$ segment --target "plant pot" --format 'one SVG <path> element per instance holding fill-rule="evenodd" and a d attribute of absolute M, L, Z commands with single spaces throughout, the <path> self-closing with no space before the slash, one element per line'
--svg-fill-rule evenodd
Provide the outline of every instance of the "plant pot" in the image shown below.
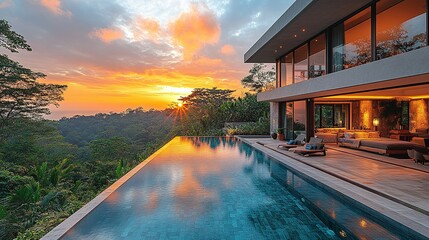
<path fill-rule="evenodd" d="M 278 140 L 283 141 L 284 141 L 285 137 L 286 136 L 282 133 L 279 133 L 277 134 Z"/>
<path fill-rule="evenodd" d="M 274 140 L 277 139 L 277 133 L 271 133 L 272 140 L 273 138 Z"/>

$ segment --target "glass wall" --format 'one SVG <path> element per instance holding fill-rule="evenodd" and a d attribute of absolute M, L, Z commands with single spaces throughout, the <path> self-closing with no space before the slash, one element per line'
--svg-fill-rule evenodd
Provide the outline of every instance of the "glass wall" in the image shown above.
<path fill-rule="evenodd" d="M 294 138 L 299 135 L 302 134 L 306 134 L 306 101 L 295 101 L 293 107 L 294 108 L 293 115 L 293 122 Z"/>
<path fill-rule="evenodd" d="M 293 83 L 293 51 L 285 56 L 285 60 L 286 76 L 286 84 L 289 85 Z"/>
<path fill-rule="evenodd" d="M 427 0 L 380 0 L 376 2 L 370 3 L 368 7 L 339 23 L 329 28 L 323 33 L 306 42 L 304 45 L 300 46 L 281 58 L 281 74 L 279 83 L 284 86 L 320 76 L 331 72 L 335 72 L 361 65 L 373 61 L 417 49 L 422 47 L 427 46 L 427 17 Z M 327 39 L 326 35 L 329 35 L 330 40 L 329 44 L 330 50 L 326 51 Z M 329 56 L 328 63 L 326 57 L 329 52 Z M 375 15 L 375 20 L 370 17 Z"/>
<path fill-rule="evenodd" d="M 287 85 L 286 80 L 286 68 L 285 57 L 283 57 L 281 58 L 280 69 L 281 69 L 280 74 L 280 87 L 282 87 Z"/>
<path fill-rule="evenodd" d="M 323 33 L 310 41 L 309 65 L 309 78 L 313 78 L 321 76 L 326 74 L 326 38 L 324 33 Z"/>
<path fill-rule="evenodd" d="M 280 87 L 280 67 L 281 67 L 280 63 L 280 59 L 277 59 L 276 62 L 276 88 Z"/>
<path fill-rule="evenodd" d="M 426 0 L 405 0 L 401 1 L 393 0 L 380 0 L 376 6 L 377 10 L 376 21 L 376 55 L 377 59 L 381 59 L 420 48 L 426 45 L 426 40 L 427 36 L 426 31 Z"/>
<path fill-rule="evenodd" d="M 350 115 L 349 117 L 350 108 L 350 104 L 315 104 L 315 128 L 349 128 L 349 123 Z"/>
<path fill-rule="evenodd" d="M 332 69 L 334 72 L 360 65 L 369 62 L 371 59 L 371 8 L 367 8 L 343 22 L 334 27 L 332 31 L 332 57 L 333 55 L 332 64 Z"/>
<path fill-rule="evenodd" d="M 307 44 L 305 44 L 298 48 L 294 51 L 294 83 L 297 83 L 308 79 L 308 48 Z"/>
<path fill-rule="evenodd" d="M 286 119 L 285 134 L 285 138 L 288 140 L 294 139 L 293 132 L 293 108 L 294 106 L 293 102 L 287 102 L 286 105 Z"/>

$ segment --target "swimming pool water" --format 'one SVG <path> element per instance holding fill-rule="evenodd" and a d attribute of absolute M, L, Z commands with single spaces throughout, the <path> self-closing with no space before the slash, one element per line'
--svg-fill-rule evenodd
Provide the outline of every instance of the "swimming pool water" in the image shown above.
<path fill-rule="evenodd" d="M 356 235 L 353 228 L 363 224 L 362 228 L 369 228 L 384 239 L 396 239 L 382 227 L 361 216 L 345 213 L 351 211 L 338 202 L 329 200 L 323 195 L 313 193 L 320 190 L 292 173 L 282 164 L 234 138 L 196 137 L 177 137 L 150 162 L 115 191 L 64 235 L 62 239 L 209 239 L 316 239 L 367 238 L 368 234 Z M 313 212 L 324 212 L 317 207 L 332 208 L 333 214 L 341 215 L 348 222 L 347 216 L 352 221 L 361 221 L 350 225 L 332 222 L 338 216 L 331 216 L 327 213 L 318 214 L 322 221 Z M 315 202 L 307 203 L 312 197 Z"/>

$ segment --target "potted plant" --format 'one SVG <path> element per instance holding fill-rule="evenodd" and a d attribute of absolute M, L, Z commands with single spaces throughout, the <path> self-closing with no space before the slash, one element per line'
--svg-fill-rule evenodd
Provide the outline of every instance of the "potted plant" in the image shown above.
<path fill-rule="evenodd" d="M 284 132 L 284 128 L 278 128 L 277 130 L 277 134 L 278 140 L 283 141 L 285 138 Z"/>
<path fill-rule="evenodd" d="M 273 140 L 277 139 L 277 133 L 273 132 L 271 134 L 272 139 L 275 139 Z"/>

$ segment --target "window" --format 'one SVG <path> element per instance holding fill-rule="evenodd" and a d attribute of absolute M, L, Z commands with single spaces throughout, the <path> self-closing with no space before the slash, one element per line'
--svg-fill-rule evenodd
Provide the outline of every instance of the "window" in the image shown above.
<path fill-rule="evenodd" d="M 293 102 L 287 102 L 286 105 L 286 119 L 285 134 L 285 138 L 289 140 L 294 139 L 293 134 Z"/>
<path fill-rule="evenodd" d="M 310 43 L 309 69 L 309 78 L 313 78 L 321 76 L 326 74 L 326 43 L 325 34 L 322 34 L 317 37 L 311 40 Z"/>
<path fill-rule="evenodd" d="M 306 134 L 306 101 L 295 101 L 293 107 L 294 105 L 293 118 L 293 122 L 294 138 L 297 136 L 301 134 Z"/>
<path fill-rule="evenodd" d="M 334 72 L 360 65 L 369 62 L 371 59 L 371 11 L 369 7 L 334 27 L 332 31 L 332 69 Z"/>
<path fill-rule="evenodd" d="M 406 52 L 426 46 L 426 40 L 427 36 L 426 29 L 426 0 L 405 0 L 401 1 L 395 0 L 380 0 L 376 6 L 377 10 L 376 21 L 376 53 L 377 59 L 380 59 Z"/>
<path fill-rule="evenodd" d="M 293 51 L 285 56 L 285 60 L 286 78 L 286 84 L 289 85 L 293 83 Z"/>
<path fill-rule="evenodd" d="M 286 75 L 287 71 L 286 66 L 285 57 L 282 57 L 281 60 L 281 72 L 280 77 L 281 81 L 280 83 L 280 87 L 286 86 L 287 84 L 286 79 Z"/>
<path fill-rule="evenodd" d="M 307 44 L 305 44 L 294 51 L 294 83 L 297 83 L 308 79 L 308 53 Z"/>
<path fill-rule="evenodd" d="M 277 59 L 276 62 L 276 88 L 280 87 L 280 80 L 281 82 L 280 75 L 280 69 L 281 71 L 280 64 L 280 59 Z"/>
<path fill-rule="evenodd" d="M 349 118 L 350 104 L 315 104 L 315 128 L 349 128 Z"/>

